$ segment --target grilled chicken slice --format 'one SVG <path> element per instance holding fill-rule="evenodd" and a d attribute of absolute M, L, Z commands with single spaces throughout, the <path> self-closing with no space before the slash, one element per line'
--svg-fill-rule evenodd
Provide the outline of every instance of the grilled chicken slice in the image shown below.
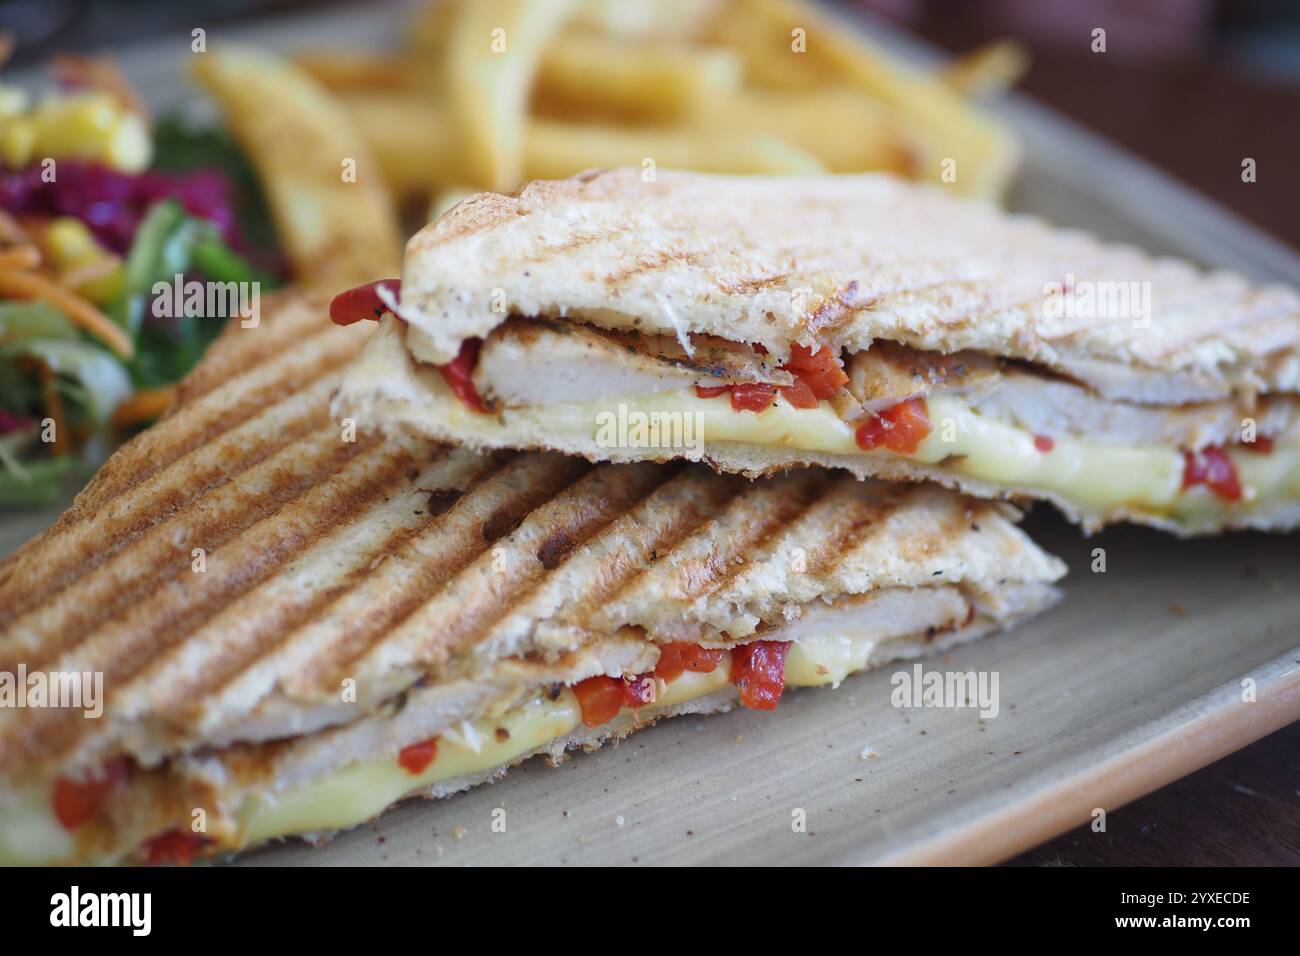
<path fill-rule="evenodd" d="M 1079 384 L 1031 369 L 1008 366 L 996 378 L 957 388 L 979 414 L 1014 424 L 1035 434 L 1051 437 L 1080 437 L 1096 443 L 1132 447 L 1162 446 L 1190 450 L 1210 445 L 1235 445 L 1241 441 L 1245 422 L 1254 420 L 1256 435 L 1271 436 L 1287 433 L 1297 422 L 1300 400 L 1292 396 L 1266 396 L 1249 403 L 1244 400 L 1168 406 L 1152 406 L 1110 400 Z"/>
<path fill-rule="evenodd" d="M 847 363 L 848 391 L 860 404 L 865 411 L 874 412 L 914 397 L 923 397 L 937 388 L 969 387 L 979 382 L 991 382 L 999 376 L 998 361 L 973 351 L 948 355 L 914 349 L 881 340 L 872 344 L 871 349 L 854 354 Z"/>
<path fill-rule="evenodd" d="M 707 336 L 696 337 L 689 352 L 673 337 L 601 330 L 584 325 L 541 319 L 511 318 L 485 339 L 473 379 L 480 394 L 494 408 L 598 401 L 607 398 L 630 397 L 684 389 L 696 384 L 721 385 L 742 382 L 792 383 L 792 375 L 777 368 L 751 347 Z"/>

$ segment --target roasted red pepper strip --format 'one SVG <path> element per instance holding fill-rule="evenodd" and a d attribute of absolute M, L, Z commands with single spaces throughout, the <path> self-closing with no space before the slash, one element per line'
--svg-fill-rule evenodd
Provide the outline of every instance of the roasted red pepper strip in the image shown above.
<path fill-rule="evenodd" d="M 794 344 L 792 348 L 790 360 L 782 367 L 793 373 L 798 381 L 806 385 L 818 400 L 831 398 L 849 380 L 841 365 L 838 355 L 829 346 L 822 346 L 815 352 L 800 344 Z"/>
<path fill-rule="evenodd" d="M 212 842 L 210 838 L 190 831 L 172 830 L 149 839 L 144 845 L 147 862 L 151 864 L 167 864 L 188 865 L 206 845 Z"/>
<path fill-rule="evenodd" d="M 762 383 L 741 383 L 732 386 L 731 393 L 731 403 L 734 411 L 747 411 L 760 412 L 765 410 L 771 406 L 775 400 L 776 386 Z"/>
<path fill-rule="evenodd" d="M 804 380 L 797 378 L 792 386 L 779 386 L 780 393 L 792 407 L 799 409 L 808 409 L 817 408 L 820 400 Z"/>
<path fill-rule="evenodd" d="M 736 647 L 732 652 L 730 679 L 737 686 L 742 704 L 749 709 L 775 710 L 784 689 L 784 666 L 789 642 L 757 641 Z"/>
<path fill-rule="evenodd" d="M 463 404 L 477 412 L 486 413 L 488 410 L 477 390 L 472 378 L 473 371 L 477 363 L 482 341 L 476 337 L 462 341 L 457 357 L 451 362 L 438 367 L 445 381 Z"/>
<path fill-rule="evenodd" d="M 582 722 L 589 727 L 598 727 L 613 719 L 623 707 L 636 708 L 652 704 L 656 696 L 656 687 L 653 675 L 646 674 L 625 679 L 600 675 L 581 681 L 572 688 L 578 700 L 582 714 Z"/>
<path fill-rule="evenodd" d="M 582 722 L 589 727 L 598 727 L 617 716 L 624 703 L 623 679 L 599 675 L 580 682 L 572 687 L 578 700 L 582 714 Z"/>
<path fill-rule="evenodd" d="M 390 291 L 395 299 L 400 296 L 401 279 L 381 279 L 341 292 L 331 300 L 329 311 L 331 321 L 340 325 L 349 325 L 364 320 L 378 321 L 388 308 L 379 297 L 378 288 L 382 285 Z"/>
<path fill-rule="evenodd" d="M 398 763 L 409 773 L 417 776 L 424 772 L 436 759 L 438 748 L 439 738 L 435 736 L 426 740 L 415 743 L 402 748 L 398 755 Z"/>
<path fill-rule="evenodd" d="M 709 673 L 717 668 L 725 652 L 721 649 L 710 649 L 688 642 L 673 642 L 661 646 L 659 659 L 654 672 L 655 677 L 669 683 L 688 671 L 696 673 Z"/>
<path fill-rule="evenodd" d="M 379 297 L 379 287 L 384 286 L 395 299 L 400 298 L 401 281 L 397 279 L 383 279 L 350 289 L 336 295 L 330 303 L 330 318 L 336 324 L 349 325 L 362 320 L 379 320 L 388 307 Z M 476 365 L 482 340 L 477 338 L 462 341 L 457 357 L 445 365 L 437 366 L 444 379 L 462 403 L 478 413 L 488 411 L 472 380 L 472 374 Z"/>
<path fill-rule="evenodd" d="M 791 372 L 794 377 L 793 385 L 777 386 L 765 383 L 742 383 L 718 386 L 695 385 L 696 395 L 701 398 L 712 398 L 729 391 L 733 410 L 761 412 L 769 408 L 775 399 L 775 393 L 779 390 L 792 407 L 800 409 L 816 408 L 821 400 L 833 396 L 848 380 L 837 355 L 828 347 L 824 346 L 814 353 L 806 347 L 797 344 L 792 347 L 791 360 L 781 368 Z M 759 354 L 766 354 L 766 350 L 755 346 Z"/>
<path fill-rule="evenodd" d="M 1209 446 L 1194 452 L 1184 451 L 1183 489 L 1187 489 L 1199 484 L 1204 485 L 1220 498 L 1229 501 L 1239 501 L 1242 497 L 1242 488 L 1233 462 L 1222 448 Z"/>
<path fill-rule="evenodd" d="M 117 785 L 127 779 L 130 761 L 126 758 L 118 758 L 108 762 L 99 774 L 92 778 L 78 780 L 61 777 L 56 781 L 53 798 L 53 806 L 56 817 L 65 828 L 72 831 L 95 815 L 105 796 Z"/>
<path fill-rule="evenodd" d="M 704 386 L 696 385 L 695 390 L 698 397 L 704 399 L 712 398 L 730 392 L 731 385 L 713 386 Z"/>
<path fill-rule="evenodd" d="M 914 454 L 931 430 L 925 398 L 913 398 L 897 404 L 868 418 L 855 432 L 856 443 L 864 450 L 869 451 L 882 446 L 900 454 L 909 455 Z"/>

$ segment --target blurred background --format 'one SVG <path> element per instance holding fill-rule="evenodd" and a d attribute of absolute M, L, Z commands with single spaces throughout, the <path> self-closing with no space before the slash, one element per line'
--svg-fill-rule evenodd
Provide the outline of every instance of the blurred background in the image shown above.
<path fill-rule="evenodd" d="M 1011 37 L 1030 53 L 1030 69 L 1018 86 L 1034 97 L 1124 145 L 1294 245 L 1300 245 L 1300 186 L 1290 173 L 1300 167 L 1300 4 L 1290 0 L 849 0 L 829 6 L 866 8 L 953 52 L 969 51 L 988 41 Z M 90 50 L 194 25 L 283 14 L 311 8 L 347 6 L 332 0 L 130 0 L 0 0 L 0 27 L 19 37 L 14 64 L 30 63 L 57 50 Z M 1255 191 L 1240 181 L 1240 163 L 1245 154 L 1256 158 L 1260 178 L 1286 176 L 1292 181 L 1284 194 L 1277 182 Z M 1105 54 L 1090 50 L 1092 30 L 1100 26 L 1108 31 Z"/>

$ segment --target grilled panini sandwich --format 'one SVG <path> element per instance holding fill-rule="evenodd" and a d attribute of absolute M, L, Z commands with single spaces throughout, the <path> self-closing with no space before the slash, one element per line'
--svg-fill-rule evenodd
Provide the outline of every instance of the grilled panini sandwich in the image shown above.
<path fill-rule="evenodd" d="M 288 296 L 265 310 L 259 330 L 229 329 L 185 384 L 174 412 L 118 452 L 54 527 L 0 565 L 0 671 L 28 705 L 0 707 L 0 862 L 173 861 L 234 850 L 290 834 L 317 835 L 362 823 L 406 795 L 442 796 L 491 778 L 533 754 L 559 758 L 571 747 L 591 748 L 669 715 L 776 705 L 785 686 L 835 684 L 854 671 L 944 648 L 1013 624 L 1052 603 L 1063 567 L 1018 531 L 1010 506 L 970 500 L 933 486 L 892 486 L 816 469 L 756 483 L 690 463 L 597 465 L 553 454 L 483 453 L 415 437 L 378 438 L 331 419 L 328 398 L 369 329 L 336 327 L 324 320 L 327 298 Z M 52 705 L 53 688 L 88 690 L 102 674 L 102 697 Z M 32 696 L 40 680 L 50 691 L 41 707 Z"/>
<path fill-rule="evenodd" d="M 346 378 L 337 408 L 366 428 L 460 440 L 482 448 L 543 448 L 604 460 L 703 459 L 720 470 L 755 476 L 799 465 L 837 465 L 865 478 L 932 479 L 979 495 L 1048 498 L 1089 529 L 1124 518 L 1190 534 L 1232 527 L 1285 528 L 1300 523 L 1300 302 L 1292 289 L 1256 287 L 1233 275 L 1212 274 L 884 176 L 731 177 L 663 171 L 650 183 L 637 170 L 613 170 L 529 185 L 515 195 L 471 196 L 409 241 L 401 283 L 355 291 L 335 302 L 336 322 L 394 310 Z"/>

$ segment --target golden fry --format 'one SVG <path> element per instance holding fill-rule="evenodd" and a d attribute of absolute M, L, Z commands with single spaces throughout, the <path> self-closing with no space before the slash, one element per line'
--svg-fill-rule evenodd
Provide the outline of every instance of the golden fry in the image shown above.
<path fill-rule="evenodd" d="M 602 34 L 627 38 L 694 40 L 702 35 L 724 4 L 724 0 L 596 0 L 586 0 L 575 15 L 574 23 L 577 27 Z"/>
<path fill-rule="evenodd" d="M 538 119 L 529 124 L 525 153 L 525 171 L 528 178 L 562 178 L 592 167 L 632 166 L 674 168 L 745 174 L 806 174 L 825 170 L 816 157 L 772 135 L 712 133 L 680 128 L 635 128 L 567 123 Z"/>
<path fill-rule="evenodd" d="M 902 125 L 888 109 L 852 90 L 834 88 L 808 91 L 750 88 L 708 104 L 691 120 L 695 127 L 720 133 L 778 136 L 816 157 L 827 169 L 836 172 L 879 170 L 907 173 L 916 162 L 916 147 L 909 141 Z"/>
<path fill-rule="evenodd" d="M 298 54 L 293 61 L 328 89 L 337 92 L 347 92 L 363 90 L 382 91 L 436 90 L 439 74 L 427 59 L 416 56 L 348 50 L 316 50 Z"/>
<path fill-rule="evenodd" d="M 211 52 L 195 58 L 195 73 L 223 108 L 232 131 L 260 175 L 281 242 L 298 278 L 343 287 L 351 282 L 391 272 L 400 265 L 402 245 L 396 215 L 365 138 L 349 124 L 347 113 L 327 90 L 289 60 L 264 52 L 235 48 Z"/>
<path fill-rule="evenodd" d="M 721 47 L 691 47 L 671 42 L 634 42 L 575 32 L 557 38 L 543 58 L 538 78 L 537 100 L 551 112 L 570 117 L 606 115 L 664 121 L 682 117 L 717 95 L 739 90 L 742 80 L 742 62 L 735 52 Z"/>
<path fill-rule="evenodd" d="M 734 0 L 717 24 L 717 36 L 737 44 L 745 58 L 748 78 L 777 87 L 810 89 L 826 84 L 850 86 L 891 108 L 920 149 L 915 179 L 947 185 L 964 195 L 995 196 L 1004 189 L 1018 157 L 1018 145 L 1007 129 L 968 105 L 942 81 L 899 62 L 858 33 L 844 27 L 811 4 L 787 0 Z"/>
<path fill-rule="evenodd" d="M 825 169 L 816 156 L 774 136 L 672 127 L 658 128 L 569 123 L 537 118 L 528 122 L 523 153 L 525 178 L 561 178 L 595 166 L 644 165 L 647 160 L 660 167 L 739 173 L 811 173 Z M 341 97 L 351 124 L 366 137 L 393 192 L 402 197 L 433 194 L 453 187 L 467 188 L 456 179 L 457 167 L 454 158 L 455 137 L 448 117 L 434 105 L 411 96 L 383 97 L 370 94 L 354 94 Z"/>
<path fill-rule="evenodd" d="M 384 181 L 394 196 L 401 198 L 429 194 L 459 180 L 461 166 L 456 153 L 457 145 L 447 110 L 429 99 L 407 94 L 393 96 L 371 93 L 339 94 L 350 124 L 364 139 L 375 157 Z"/>
<path fill-rule="evenodd" d="M 523 174 L 522 149 L 528 100 L 543 49 L 570 12 L 574 0 L 460 0 L 449 19 L 443 60 L 446 101 L 455 133 L 458 153 L 463 156 L 465 182 L 490 189 L 507 190 L 519 185 Z"/>

